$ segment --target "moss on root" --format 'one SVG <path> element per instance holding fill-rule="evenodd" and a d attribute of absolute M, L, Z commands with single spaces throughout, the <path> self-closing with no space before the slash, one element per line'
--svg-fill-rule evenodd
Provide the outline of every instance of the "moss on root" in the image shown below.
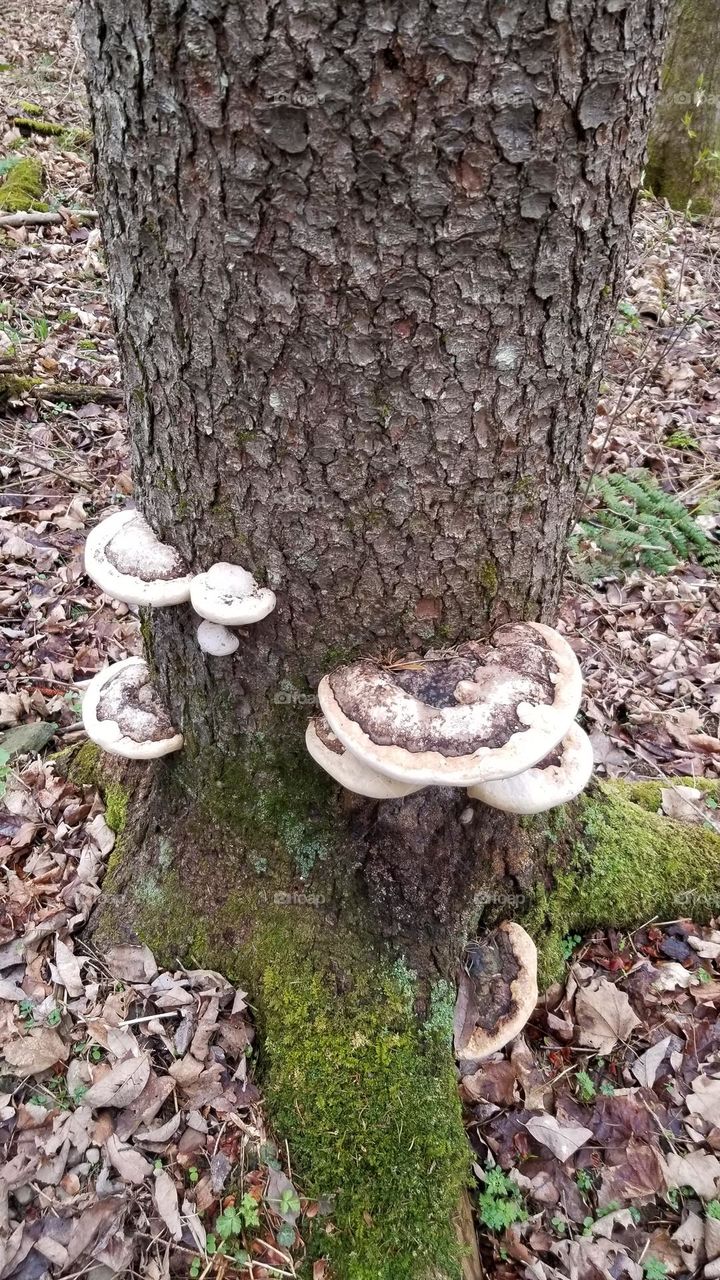
<path fill-rule="evenodd" d="M 542 987 L 562 977 L 565 965 L 563 938 L 609 924 L 616 928 L 634 928 L 653 918 L 669 918 L 686 915 L 702 921 L 720 910 L 720 836 L 711 826 L 682 823 L 659 814 L 662 787 L 669 781 L 600 784 L 573 808 L 546 815 L 546 834 L 559 850 L 553 888 L 539 887 L 524 923 L 538 944 Z M 696 782 L 691 779 L 673 779 L 711 792 L 718 799 L 719 784 Z M 561 853 L 572 834 L 570 855 Z"/>
<path fill-rule="evenodd" d="M 138 881 L 135 890 L 137 932 L 163 960 L 215 968 L 251 991 L 261 1034 L 260 1072 L 270 1119 L 276 1132 L 289 1140 L 293 1169 L 306 1195 L 330 1202 L 329 1216 L 316 1219 L 311 1226 L 309 1260 L 327 1255 L 338 1278 L 353 1280 L 456 1280 L 461 1272 L 454 1216 L 469 1173 L 470 1155 L 461 1120 L 450 1040 L 454 994 L 441 982 L 431 992 L 424 1016 L 418 1017 L 419 989 L 413 974 L 402 963 L 378 954 L 361 935 L 336 928 L 335 922 L 304 906 L 279 909 L 271 901 L 257 905 L 241 890 L 209 916 L 198 910 L 198 894 L 184 887 L 181 875 L 170 869 L 165 875 Z"/>
<path fill-rule="evenodd" d="M 9 170 L 0 187 L 0 210 L 9 213 L 47 211 L 48 207 L 42 200 L 44 185 L 42 163 L 33 157 L 26 157 L 17 161 Z"/>

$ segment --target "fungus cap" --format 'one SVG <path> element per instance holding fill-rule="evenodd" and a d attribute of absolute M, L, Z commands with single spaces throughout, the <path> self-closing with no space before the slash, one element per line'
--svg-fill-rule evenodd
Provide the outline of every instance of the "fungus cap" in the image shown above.
<path fill-rule="evenodd" d="M 113 513 L 90 531 L 85 544 L 85 571 L 109 597 L 131 604 L 160 607 L 180 604 L 189 599 L 192 578 L 178 552 L 158 539 L 140 512 L 131 508 Z"/>
<path fill-rule="evenodd" d="M 327 723 L 324 716 L 316 716 L 308 725 L 305 738 L 308 752 L 326 773 L 348 790 L 356 794 L 375 799 L 393 799 L 408 795 L 421 789 L 419 784 L 406 784 L 395 781 L 373 770 L 356 758 L 340 742 Z"/>
<path fill-rule="evenodd" d="M 591 777 L 594 763 L 592 745 L 587 735 L 579 725 L 573 724 L 557 748 L 534 767 L 509 778 L 478 783 L 468 788 L 468 795 L 490 806 L 507 812 L 527 815 L 540 813 L 566 803 L 578 796 L 586 787 Z"/>
<path fill-rule="evenodd" d="M 470 641 L 450 651 L 427 654 L 424 658 L 384 667 L 367 659 L 341 668 L 322 678 L 318 691 L 321 708 L 333 732 L 350 752 L 371 768 L 398 781 L 422 785 L 469 786 L 482 781 L 512 776 L 536 765 L 564 738 L 579 708 L 582 686 L 580 667 L 569 643 L 556 631 L 540 623 L 521 623 L 500 628 L 490 644 Z"/>
<path fill-rule="evenodd" d="M 197 627 L 196 634 L 199 646 L 203 652 L 213 656 L 229 656 L 237 650 L 239 645 L 239 639 L 233 632 L 223 625 L 204 620 Z"/>
<path fill-rule="evenodd" d="M 468 948 L 468 957 L 461 972 L 455 1014 L 455 1048 L 458 1058 L 469 1060 L 482 1059 L 499 1050 L 520 1034 L 533 1012 L 538 998 L 537 969 L 537 949 L 531 937 L 522 926 L 514 922 L 503 922 L 493 934 Z"/>
<path fill-rule="evenodd" d="M 275 608 L 276 600 L 275 594 L 269 588 L 261 588 L 250 573 L 239 566 L 219 561 L 207 571 L 196 576 L 191 585 L 190 596 L 193 607 L 200 616 L 212 622 L 230 627 L 247 625 L 259 622 Z"/>
<path fill-rule="evenodd" d="M 175 731 L 151 681 L 149 667 L 143 658 L 131 657 L 105 668 L 92 678 L 84 694 L 82 706 L 83 723 L 90 739 L 107 752 L 130 759 L 145 760 L 153 759 L 178 750 L 183 746 L 183 736 Z"/>

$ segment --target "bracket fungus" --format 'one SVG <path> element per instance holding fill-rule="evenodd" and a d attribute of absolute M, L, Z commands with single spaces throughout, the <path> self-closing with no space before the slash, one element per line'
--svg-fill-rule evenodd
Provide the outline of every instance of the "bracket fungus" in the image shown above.
<path fill-rule="evenodd" d="M 567 733 L 579 708 L 582 688 L 581 670 L 572 648 L 558 632 L 543 624 L 530 622 L 505 626 L 496 632 L 491 643 L 466 642 L 447 652 L 429 652 L 425 657 L 384 667 L 368 659 L 339 668 L 321 680 L 318 691 L 319 703 L 330 727 L 343 745 L 366 766 L 390 778 L 417 786 L 432 785 L 468 786 L 521 773 L 548 755 Z"/>
<path fill-rule="evenodd" d="M 259 622 L 275 608 L 276 596 L 269 588 L 261 588 L 250 573 L 239 566 L 224 562 L 217 562 L 206 572 L 198 575 L 193 579 L 190 591 L 191 605 L 201 617 L 211 622 L 229 627 L 243 626 Z"/>
<path fill-rule="evenodd" d="M 537 951 L 533 940 L 523 927 L 514 922 L 503 922 L 492 934 L 468 946 L 459 978 L 454 1024 L 455 1051 L 458 1058 L 468 1060 L 482 1059 L 501 1049 L 521 1032 L 534 1010 L 538 997 L 537 970 Z"/>
<path fill-rule="evenodd" d="M 419 785 L 401 783 L 381 774 L 364 764 L 345 748 L 330 728 L 323 715 L 319 715 L 310 721 L 306 731 L 306 746 L 311 757 L 335 780 L 348 790 L 359 795 L 375 799 L 390 799 L 402 797 L 421 789 Z"/>
<path fill-rule="evenodd" d="M 149 524 L 137 510 L 131 508 L 115 512 L 90 531 L 85 544 L 85 571 L 108 596 L 129 604 L 160 607 L 181 604 L 189 599 L 192 578 L 178 552 L 170 546 L 159 541 Z"/>
<path fill-rule="evenodd" d="M 239 646 L 239 638 L 230 630 L 221 624 L 203 620 L 197 628 L 196 634 L 199 646 L 204 653 L 217 657 L 228 656 L 235 652 Z"/>
<path fill-rule="evenodd" d="M 142 657 L 130 657 L 106 668 L 93 677 L 85 692 L 82 705 L 83 723 L 90 739 L 107 752 L 130 759 L 149 760 L 177 751 L 183 746 L 183 736 L 173 728 L 167 712 L 151 682 L 149 667 Z"/>
<path fill-rule="evenodd" d="M 587 786 L 593 770 L 593 750 L 588 736 L 580 726 L 574 723 L 558 746 L 534 767 L 511 777 L 476 784 L 468 788 L 468 795 L 490 806 L 507 812 L 527 815 L 541 813 L 566 803 L 577 797 Z"/>

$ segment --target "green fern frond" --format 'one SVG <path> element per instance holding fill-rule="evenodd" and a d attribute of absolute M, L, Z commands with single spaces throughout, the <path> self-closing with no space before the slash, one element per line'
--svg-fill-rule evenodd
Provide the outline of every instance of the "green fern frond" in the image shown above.
<path fill-rule="evenodd" d="M 627 474 L 615 473 L 594 478 L 591 494 L 597 501 L 596 508 L 577 525 L 569 540 L 570 552 L 577 576 L 586 581 L 640 567 L 660 575 L 666 574 L 683 562 L 693 558 L 713 573 L 720 573 L 720 546 L 707 536 L 678 498 L 665 492 L 650 473 L 639 470 Z"/>

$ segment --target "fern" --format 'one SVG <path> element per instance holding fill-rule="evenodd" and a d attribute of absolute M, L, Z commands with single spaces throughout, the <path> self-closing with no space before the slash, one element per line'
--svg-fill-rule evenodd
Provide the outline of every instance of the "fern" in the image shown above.
<path fill-rule="evenodd" d="M 640 566 L 659 575 L 667 574 L 682 562 L 693 558 L 713 573 L 720 573 L 720 546 L 706 535 L 679 499 L 664 492 L 649 472 L 635 471 L 627 475 L 617 473 L 595 478 L 591 492 L 598 501 L 596 509 L 576 526 L 570 539 L 570 550 L 576 572 L 581 579 L 588 581 Z"/>

